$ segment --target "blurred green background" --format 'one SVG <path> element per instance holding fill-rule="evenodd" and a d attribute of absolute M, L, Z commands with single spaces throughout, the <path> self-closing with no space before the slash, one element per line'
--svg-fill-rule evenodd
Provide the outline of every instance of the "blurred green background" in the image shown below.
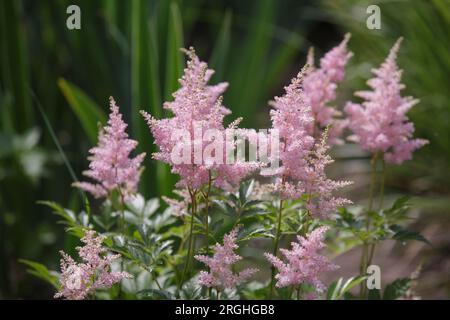
<path fill-rule="evenodd" d="M 106 118 L 108 97 L 114 96 L 130 126 L 131 136 L 139 141 L 139 148 L 150 153 L 153 139 L 137 111 L 143 108 L 158 117 L 164 116 L 162 102 L 170 99 L 184 66 L 184 58 L 178 48 L 194 46 L 200 58 L 209 62 L 216 71 L 212 81 L 228 81 L 231 85 L 224 98 L 225 105 L 234 112 L 228 121 L 240 116 L 244 117 L 243 126 L 261 128 L 268 127 L 268 100 L 281 93 L 282 88 L 304 63 L 308 47 L 315 46 L 317 58 L 338 43 L 346 32 L 353 33 L 349 47 L 355 54 L 348 67 L 346 79 L 340 88 L 339 107 L 352 97 L 352 91 L 364 89 L 372 67 L 380 64 L 399 35 L 405 38 L 398 62 L 404 71 L 405 94 L 412 95 L 422 100 L 409 114 L 416 126 L 416 135 L 430 140 L 430 144 L 415 154 L 415 159 L 403 166 L 389 168 L 388 191 L 394 194 L 413 194 L 417 219 L 414 225 L 432 239 L 433 247 L 391 248 L 399 258 L 412 250 L 422 259 L 424 280 L 421 293 L 424 298 L 448 298 L 450 294 L 450 169 L 450 38 L 450 0 L 413 1 L 300 1 L 296 0 L 222 1 L 191 0 L 187 1 L 143 1 L 139 0 L 67 1 L 63 0 L 29 1 L 0 0 L 0 52 L 1 62 L 0 101 L 0 298 L 50 298 L 53 294 L 50 287 L 28 274 L 17 259 L 24 258 L 39 261 L 57 269 L 59 249 L 73 248 L 75 240 L 65 234 L 47 208 L 36 204 L 37 200 L 55 200 L 74 210 L 81 208 L 80 194 L 69 185 L 87 166 L 87 151 L 96 141 L 97 124 Z M 140 188 L 146 197 L 169 194 L 175 180 L 166 167 L 147 158 Z M 340 175 L 361 182 L 355 186 L 365 185 L 367 172 L 359 169 L 358 161 L 337 150 L 336 171 L 341 171 Z M 381 9 L 381 30 L 368 30 L 366 7 L 377 3 Z M 66 8 L 73 3 L 81 8 L 81 30 L 68 30 Z M 365 197 L 355 187 L 349 197 L 357 202 Z"/>

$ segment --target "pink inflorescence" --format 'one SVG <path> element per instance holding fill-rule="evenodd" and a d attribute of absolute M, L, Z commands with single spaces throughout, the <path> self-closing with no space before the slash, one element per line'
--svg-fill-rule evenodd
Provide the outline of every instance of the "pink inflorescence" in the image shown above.
<path fill-rule="evenodd" d="M 209 272 L 203 271 L 200 272 L 199 281 L 200 284 L 207 287 L 214 287 L 219 289 L 230 288 L 234 288 L 240 283 L 246 280 L 255 273 L 258 269 L 249 268 L 242 271 L 237 274 L 233 272 L 232 265 L 241 260 L 243 258 L 235 253 L 233 251 L 239 247 L 236 243 L 238 229 L 236 228 L 224 236 L 223 245 L 217 244 L 213 247 L 214 253 L 213 257 L 209 257 L 204 255 L 196 255 L 195 258 L 209 267 L 210 271 Z"/>
<path fill-rule="evenodd" d="M 223 106 L 221 96 L 227 88 L 228 83 L 220 83 L 213 86 L 207 84 L 214 71 L 208 68 L 207 64 L 199 59 L 191 47 L 189 51 L 185 51 L 189 58 L 183 77 L 179 80 L 181 87 L 173 94 L 174 101 L 165 103 L 164 108 L 170 110 L 174 117 L 158 120 L 142 110 L 141 112 L 148 124 L 154 137 L 155 143 L 159 148 L 159 152 L 152 155 L 154 159 L 162 161 L 171 165 L 173 173 L 177 174 L 181 177 L 176 187 L 197 189 L 209 182 L 210 172 L 215 172 L 216 176 L 213 183 L 216 187 L 227 189 L 237 186 L 242 179 L 259 166 L 255 163 L 238 160 L 230 165 L 226 161 L 228 144 L 223 143 L 227 130 L 234 130 L 233 126 L 228 128 L 224 128 L 223 121 L 224 117 L 232 112 Z M 210 153 L 212 157 L 202 159 L 209 144 L 215 140 L 222 141 L 222 147 Z M 173 157 L 179 149 L 190 150 L 186 161 L 175 161 Z M 219 134 L 205 139 L 204 134 L 210 129 Z"/>
<path fill-rule="evenodd" d="M 327 231 L 327 227 L 319 227 L 305 237 L 297 236 L 298 242 L 291 242 L 292 250 L 280 249 L 281 252 L 286 259 L 286 263 L 269 253 L 265 253 L 266 257 L 273 266 L 278 270 L 278 274 L 274 277 L 277 281 L 276 286 L 281 287 L 292 286 L 296 287 L 301 284 L 309 284 L 315 287 L 318 292 L 323 292 L 325 287 L 319 279 L 320 275 L 326 272 L 335 270 L 339 267 L 330 263 L 326 257 L 319 254 L 318 251 L 326 246 L 323 242 L 325 232 Z"/>
<path fill-rule="evenodd" d="M 333 161 L 326 153 L 327 149 L 326 142 L 326 133 L 321 140 L 316 141 L 308 131 L 314 120 L 311 114 L 311 108 L 306 104 L 302 84 L 305 70 L 304 68 L 285 90 L 285 95 L 276 98 L 272 105 L 271 116 L 273 130 L 277 130 L 280 138 L 279 158 L 281 165 L 277 170 L 263 170 L 262 174 L 277 177 L 275 188 L 280 194 L 281 199 L 296 199 L 304 196 L 308 196 L 307 208 L 313 216 L 324 217 L 334 211 L 337 207 L 351 201 L 341 198 L 336 198 L 332 196 L 333 191 L 348 184 L 348 182 L 339 182 L 328 179 L 325 173 L 325 166 Z"/>
<path fill-rule="evenodd" d="M 366 83 L 373 91 L 359 91 L 354 94 L 366 100 L 361 104 L 349 102 L 345 107 L 345 111 L 349 116 L 350 121 L 349 127 L 355 134 L 349 138 L 359 143 L 363 149 L 375 153 L 384 153 L 384 159 L 390 163 L 400 164 L 405 161 L 411 159 L 413 151 L 425 145 L 429 141 L 422 139 L 413 139 L 414 127 L 413 123 L 408 121 L 406 114 L 419 101 L 410 97 L 401 97 L 401 91 L 405 86 L 400 83 L 402 71 L 398 69 L 396 60 L 402 38 L 400 38 L 391 49 L 389 55 L 379 68 L 371 71 L 376 75 Z"/>
<path fill-rule="evenodd" d="M 317 138 L 326 127 L 331 126 L 329 133 L 329 144 L 342 144 L 340 137 L 348 121 L 339 118 L 342 114 L 337 109 L 328 105 L 332 101 L 336 99 L 336 94 L 337 84 L 343 80 L 345 72 L 345 67 L 348 61 L 353 54 L 347 50 L 347 44 L 350 38 L 350 34 L 347 34 L 342 42 L 327 53 L 320 61 L 320 68 L 314 68 L 314 62 L 313 51 L 311 50 L 307 61 L 309 68 L 304 80 L 304 89 L 305 103 L 311 107 L 312 116 L 314 120 L 309 127 L 309 134 Z"/>
<path fill-rule="evenodd" d="M 109 270 L 112 262 L 120 258 L 120 254 L 114 255 L 105 255 L 107 250 L 101 245 L 105 238 L 103 235 L 97 235 L 95 231 L 87 230 L 85 236 L 80 240 L 86 245 L 76 248 L 83 262 L 79 263 L 75 262 L 71 257 L 62 251 L 60 283 L 61 287 L 58 293 L 56 293 L 55 298 L 65 298 L 71 300 L 82 300 L 94 293 L 96 289 L 109 288 L 114 284 L 119 282 L 123 279 L 132 277 L 126 272 L 113 272 Z"/>
<path fill-rule="evenodd" d="M 330 147 L 327 143 L 328 128 L 324 130 L 321 140 L 319 140 L 316 144 L 313 150 L 307 158 L 308 165 L 306 169 L 307 178 L 303 181 L 305 193 L 308 197 L 305 202 L 305 207 L 314 217 L 326 218 L 338 208 L 353 203 L 348 199 L 341 197 L 334 196 L 332 192 L 349 185 L 353 183 L 350 181 L 338 181 L 328 178 L 325 172 L 327 165 L 335 161 L 326 153 Z"/>
<path fill-rule="evenodd" d="M 109 116 L 108 125 L 103 128 L 99 133 L 99 140 L 98 145 L 90 150 L 91 155 L 90 160 L 89 170 L 83 172 L 84 175 L 96 181 L 98 183 L 80 182 L 73 183 L 73 185 L 91 193 L 97 198 L 106 197 L 114 190 L 119 190 L 125 197 L 136 192 L 141 172 L 141 164 L 145 156 L 145 152 L 131 159 L 130 154 L 137 146 L 137 141 L 128 138 L 126 131 L 127 125 L 123 120 L 119 108 L 112 97 L 110 97 L 110 108 L 111 112 Z"/>

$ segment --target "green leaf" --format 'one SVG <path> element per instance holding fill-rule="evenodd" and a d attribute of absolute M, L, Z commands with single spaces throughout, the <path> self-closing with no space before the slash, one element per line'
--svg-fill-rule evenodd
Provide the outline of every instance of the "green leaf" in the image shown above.
<path fill-rule="evenodd" d="M 228 216 L 235 218 L 237 214 L 235 209 L 229 204 L 225 201 L 219 200 L 213 200 L 213 203 L 219 208 L 220 212 Z"/>
<path fill-rule="evenodd" d="M 395 233 L 392 238 L 398 241 L 403 242 L 410 240 L 414 240 L 423 242 L 428 244 L 431 245 L 431 244 L 426 238 L 416 231 L 410 230 L 398 225 L 391 225 L 390 228 Z"/>
<path fill-rule="evenodd" d="M 146 289 L 138 292 L 137 294 L 149 297 L 159 297 L 168 300 L 174 300 L 175 298 L 175 296 L 171 293 L 170 292 L 165 290 L 151 289 Z"/>
<path fill-rule="evenodd" d="M 50 271 L 45 265 L 35 262 L 29 260 L 21 259 L 18 261 L 24 264 L 28 267 L 27 271 L 31 274 L 47 282 L 53 286 L 57 289 L 59 289 L 59 279 L 58 274 L 54 271 Z"/>
<path fill-rule="evenodd" d="M 369 289 L 368 292 L 368 300 L 381 300 L 381 296 L 380 291 L 379 289 Z"/>
<path fill-rule="evenodd" d="M 387 285 L 384 291 L 383 298 L 385 300 L 395 300 L 402 296 L 406 294 L 411 285 L 411 279 L 409 278 L 400 278 L 402 279 L 398 279 Z"/>
<path fill-rule="evenodd" d="M 55 202 L 47 201 L 39 201 L 36 203 L 41 204 L 47 206 L 53 209 L 55 214 L 61 217 L 65 220 L 71 225 L 76 224 L 77 220 L 77 218 L 73 211 L 63 208 L 62 206 Z"/>
<path fill-rule="evenodd" d="M 64 96 L 69 104 L 70 105 L 80 121 L 83 127 L 92 144 L 96 144 L 98 133 L 98 122 L 104 124 L 107 117 L 100 107 L 87 96 L 79 87 L 60 77 L 58 84 Z"/>
<path fill-rule="evenodd" d="M 245 204 L 250 196 L 253 190 L 254 184 L 254 180 L 250 180 L 242 183 L 239 189 L 239 197 L 241 204 Z"/>
<path fill-rule="evenodd" d="M 352 277 L 348 279 L 348 280 L 344 282 L 343 278 L 340 278 L 337 282 L 333 282 L 329 287 L 327 291 L 327 300 L 337 300 L 342 298 L 354 287 L 358 285 L 368 277 L 365 276 L 360 276 L 356 277 Z"/>

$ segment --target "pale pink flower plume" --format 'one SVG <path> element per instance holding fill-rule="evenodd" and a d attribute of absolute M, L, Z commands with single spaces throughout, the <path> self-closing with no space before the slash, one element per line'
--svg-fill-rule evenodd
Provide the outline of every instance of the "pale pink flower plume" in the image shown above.
<path fill-rule="evenodd" d="M 280 138 L 280 144 L 279 159 L 282 163 L 276 171 L 263 170 L 261 174 L 278 177 L 274 187 L 279 192 L 281 199 L 297 199 L 305 195 L 310 199 L 306 203 L 306 207 L 313 216 L 326 217 L 338 207 L 351 201 L 341 198 L 336 198 L 332 195 L 333 191 L 350 183 L 346 182 L 339 182 L 328 179 L 325 173 L 325 167 L 333 161 L 325 152 L 329 149 L 326 145 L 327 129 L 321 140 L 315 141 L 308 131 L 314 120 L 311 114 L 311 108 L 306 104 L 302 84 L 305 72 L 304 68 L 285 90 L 285 95 L 276 98 L 272 104 L 274 108 L 271 112 L 272 128 L 278 130 Z"/>
<path fill-rule="evenodd" d="M 174 117 L 158 120 L 144 111 L 141 111 L 150 128 L 153 135 L 155 144 L 159 147 L 159 152 L 153 154 L 153 158 L 169 164 L 172 168 L 172 172 L 180 176 L 180 180 L 176 186 L 180 188 L 188 187 L 197 189 L 209 182 L 209 170 L 215 172 L 219 178 L 214 180 L 214 186 L 225 189 L 237 186 L 241 180 L 258 167 L 255 163 L 246 163 L 226 164 L 227 146 L 223 142 L 223 149 L 219 148 L 222 154 L 217 156 L 218 161 L 203 159 L 196 161 L 195 154 L 204 155 L 205 148 L 217 137 L 212 137 L 213 140 L 201 139 L 207 129 L 216 129 L 219 134 L 217 138 L 223 141 L 227 131 L 235 128 L 224 128 L 223 122 L 224 116 L 230 114 L 230 110 L 223 106 L 221 96 L 227 88 L 228 83 L 220 83 L 213 86 L 207 84 L 214 71 L 208 68 L 207 64 L 199 60 L 192 47 L 190 51 L 184 50 L 189 58 L 183 77 L 179 80 L 181 87 L 173 94 L 174 101 L 165 103 L 164 108 L 170 110 Z M 172 152 L 184 145 L 190 152 L 187 157 L 189 163 L 173 163 Z M 179 131 L 184 135 L 173 140 L 173 134 Z"/>
<path fill-rule="evenodd" d="M 412 158 L 412 152 L 417 149 L 428 143 L 428 141 L 423 139 L 413 139 L 414 127 L 413 123 L 408 121 L 406 114 L 419 100 L 408 97 L 401 97 L 401 91 L 405 86 L 400 83 L 402 71 L 398 68 L 396 60 L 402 39 L 401 37 L 391 49 L 389 55 L 379 68 L 371 70 L 375 76 L 366 83 L 373 91 L 359 91 L 354 94 L 366 100 L 361 104 L 348 102 L 345 108 L 345 112 L 349 115 L 349 127 L 355 134 L 349 138 L 360 144 L 363 149 L 373 153 L 380 152 L 384 154 L 384 159 L 390 163 L 400 164 L 403 162 Z"/>
<path fill-rule="evenodd" d="M 82 300 L 94 293 L 96 289 L 109 288 L 123 279 L 133 277 L 126 272 L 114 272 L 110 271 L 112 261 L 120 259 L 120 254 L 112 255 L 106 255 L 107 249 L 102 246 L 105 237 L 101 235 L 97 235 L 94 230 L 87 230 L 85 236 L 80 240 L 86 245 L 76 248 L 78 253 L 83 262 L 79 263 L 75 262 L 71 257 L 62 251 L 60 284 L 61 284 L 60 290 L 56 293 L 55 298 L 65 298 L 71 300 Z"/>
<path fill-rule="evenodd" d="M 327 143 L 328 128 L 326 128 L 322 135 L 321 140 L 317 142 L 313 150 L 307 159 L 309 165 L 307 168 L 307 179 L 305 179 L 303 183 L 305 192 L 308 196 L 308 198 L 305 202 L 305 206 L 312 216 L 323 218 L 328 218 L 331 213 L 335 212 L 338 207 L 341 207 L 353 203 L 349 199 L 334 196 L 332 192 L 349 185 L 353 183 L 350 181 L 339 181 L 333 180 L 327 177 L 325 172 L 327 165 L 333 163 L 334 161 L 327 152 L 330 147 Z"/>
<path fill-rule="evenodd" d="M 320 68 L 314 68 L 314 59 L 312 49 L 309 54 L 307 62 L 309 66 L 308 72 L 305 76 L 304 81 L 304 87 L 305 103 L 311 107 L 312 116 L 314 120 L 309 127 L 309 134 L 316 138 L 320 137 L 321 133 L 326 127 L 331 126 L 329 134 L 329 144 L 342 144 L 343 142 L 340 137 L 347 124 L 346 120 L 341 119 L 341 112 L 334 107 L 327 105 L 332 101 L 336 99 L 336 94 L 337 84 L 342 81 L 344 77 L 346 64 L 353 54 L 347 50 L 347 44 L 350 38 L 350 34 L 346 34 L 344 40 L 337 46 L 328 52 L 320 61 Z"/>
<path fill-rule="evenodd" d="M 108 123 L 99 133 L 99 140 L 98 145 L 90 150 L 91 155 L 89 158 L 90 162 L 89 166 L 89 170 L 82 172 L 85 176 L 97 182 L 98 183 L 82 182 L 76 182 L 73 185 L 93 194 L 97 198 L 106 197 L 114 190 L 120 191 L 122 195 L 127 196 L 136 192 L 141 172 L 141 164 L 145 156 L 145 152 L 133 158 L 130 157 L 130 153 L 136 148 L 138 142 L 128 138 L 126 131 L 127 125 L 123 120 L 119 108 L 112 97 L 110 97 L 110 112 Z"/>
<path fill-rule="evenodd" d="M 319 227 L 305 237 L 297 236 L 297 242 L 291 242 L 292 250 L 279 249 L 287 262 L 285 262 L 269 253 L 265 253 L 266 257 L 278 271 L 275 277 L 277 281 L 276 286 L 280 287 L 292 286 L 297 287 L 302 284 L 308 284 L 314 286 L 316 290 L 320 293 L 324 291 L 325 287 L 319 278 L 323 273 L 335 270 L 340 267 L 333 264 L 324 256 L 317 253 L 326 246 L 323 242 L 325 233 L 328 229 L 327 227 Z"/>
<path fill-rule="evenodd" d="M 196 255 L 195 258 L 209 267 L 210 271 L 201 271 L 198 281 L 202 285 L 208 287 L 213 287 L 222 289 L 227 288 L 234 288 L 240 283 L 246 280 L 259 270 L 258 269 L 250 268 L 245 269 L 237 274 L 233 272 L 232 267 L 236 262 L 240 261 L 242 257 L 233 252 L 239 247 L 236 243 L 238 229 L 236 228 L 224 236 L 223 245 L 217 244 L 213 247 L 214 253 L 212 258 L 204 255 Z"/>

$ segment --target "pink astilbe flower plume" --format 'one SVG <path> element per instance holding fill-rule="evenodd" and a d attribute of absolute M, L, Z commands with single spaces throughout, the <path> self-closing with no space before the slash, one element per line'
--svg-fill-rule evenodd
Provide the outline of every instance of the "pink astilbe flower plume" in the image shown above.
<path fill-rule="evenodd" d="M 345 199 L 333 197 L 332 192 L 348 184 L 348 182 L 337 182 L 327 178 L 325 172 L 326 166 L 333 161 L 325 152 L 329 149 L 326 145 L 327 129 L 321 140 L 315 140 L 308 131 L 314 120 L 311 114 L 311 109 L 305 102 L 305 95 L 302 87 L 303 79 L 306 69 L 304 69 L 294 78 L 289 86 L 285 87 L 286 94 L 276 98 L 272 104 L 274 108 L 271 112 L 272 130 L 278 130 L 280 141 L 279 159 L 282 165 L 276 170 L 263 170 L 262 174 L 277 177 L 274 188 L 279 192 L 281 199 L 296 199 L 305 195 L 309 198 L 305 205 L 313 216 L 325 217 L 332 212 L 339 206 L 351 202 Z"/>
<path fill-rule="evenodd" d="M 126 272 L 114 272 L 110 271 L 112 261 L 120 259 L 120 254 L 112 255 L 106 255 L 107 250 L 101 245 L 105 238 L 103 235 L 98 235 L 92 230 L 87 230 L 85 236 L 80 240 L 86 245 L 76 248 L 78 253 L 83 262 L 77 263 L 68 255 L 62 251 L 60 284 L 61 286 L 60 290 L 56 293 L 55 298 L 65 298 L 71 300 L 80 300 L 85 299 L 89 295 L 95 292 L 96 289 L 109 288 L 114 284 L 119 282 L 123 279 L 132 277 Z"/>
<path fill-rule="evenodd" d="M 224 189 L 237 186 L 244 177 L 257 168 L 255 163 L 238 161 L 229 165 L 225 160 L 227 155 L 225 142 L 219 149 L 220 154 L 212 153 L 217 157 L 217 161 L 203 158 L 204 152 L 210 143 L 216 139 L 223 141 L 227 130 L 234 130 L 234 128 L 224 128 L 223 121 L 224 117 L 232 112 L 223 106 L 221 96 L 227 88 L 228 83 L 220 83 L 213 86 L 207 84 L 214 71 L 208 68 L 207 64 L 199 60 L 193 48 L 189 50 L 184 50 L 189 59 L 183 75 L 179 81 L 181 86 L 173 95 L 174 101 L 164 103 L 164 108 L 169 110 L 173 113 L 173 117 L 157 120 L 143 110 L 141 113 L 148 124 L 153 135 L 155 144 L 159 147 L 159 152 L 153 154 L 153 158 L 169 164 L 173 172 L 181 177 L 176 187 L 197 189 L 208 183 L 210 170 L 217 175 L 213 182 L 215 186 Z M 208 140 L 203 138 L 203 134 L 212 129 L 219 135 Z M 188 161 L 181 161 L 174 159 L 174 155 L 179 156 Z M 181 153 L 180 149 L 188 150 L 188 154 Z"/>
<path fill-rule="evenodd" d="M 242 257 L 233 252 L 239 247 L 236 243 L 238 229 L 236 228 L 224 236 L 223 245 L 217 244 L 213 247 L 214 254 L 212 258 L 204 255 L 196 255 L 195 258 L 209 267 L 210 271 L 209 272 L 203 271 L 200 272 L 199 281 L 200 284 L 207 287 L 214 287 L 220 290 L 227 288 L 233 288 L 253 275 L 259 269 L 248 268 L 236 274 L 232 269 L 233 264 L 234 264 L 242 259 Z"/>
<path fill-rule="evenodd" d="M 408 97 L 401 97 L 401 91 L 405 86 L 400 83 L 402 71 L 398 68 L 396 60 L 402 39 L 401 37 L 391 49 L 389 55 L 379 68 L 371 70 L 375 76 L 366 83 L 373 91 L 359 91 L 354 94 L 366 100 L 361 104 L 349 102 L 345 107 L 345 111 L 349 116 L 350 121 L 349 127 L 355 134 L 349 138 L 360 144 L 363 149 L 375 154 L 379 152 L 384 153 L 384 159 L 390 163 L 400 164 L 405 161 L 411 159 L 413 151 L 428 143 L 428 141 L 423 139 L 413 139 L 414 127 L 413 123 L 408 121 L 406 114 L 419 100 Z"/>
<path fill-rule="evenodd" d="M 305 237 L 297 236 L 297 242 L 291 242 L 292 250 L 279 249 L 287 262 L 284 262 L 280 259 L 269 253 L 264 254 L 269 261 L 278 271 L 275 277 L 277 281 L 276 286 L 280 287 L 292 286 L 297 287 L 302 284 L 311 284 L 319 293 L 324 291 L 325 287 L 319 278 L 323 273 L 335 270 L 339 267 L 329 262 L 327 258 L 317 253 L 326 246 L 323 242 L 325 232 L 329 229 L 326 227 L 319 227 Z"/>
<path fill-rule="evenodd" d="M 308 62 L 309 68 L 304 80 L 304 87 L 305 103 L 311 107 L 312 116 L 314 120 L 309 127 L 309 134 L 316 138 L 320 137 L 321 132 L 328 126 L 332 125 L 329 134 L 329 144 L 342 144 L 340 137 L 347 124 L 346 120 L 341 119 L 341 112 L 335 108 L 327 105 L 336 98 L 336 94 L 337 84 L 342 81 L 344 77 L 346 64 L 353 54 L 347 50 L 347 44 L 350 38 L 350 34 L 346 34 L 344 40 L 337 46 L 332 49 L 320 60 L 320 67 L 316 69 L 314 66 L 314 61 L 313 50 L 311 49 L 308 55 Z"/>
<path fill-rule="evenodd" d="M 125 197 L 136 192 L 141 172 L 141 164 L 145 156 L 145 152 L 133 158 L 130 157 L 130 153 L 135 149 L 138 143 L 134 140 L 128 138 L 126 131 L 127 125 L 123 120 L 118 107 L 112 97 L 110 97 L 110 108 L 111 112 L 109 116 L 108 124 L 100 130 L 98 146 L 92 148 L 89 152 L 91 153 L 89 169 L 82 173 L 87 177 L 91 178 L 98 183 L 82 182 L 76 182 L 73 185 L 91 193 L 97 198 L 106 197 L 114 190 L 119 190 Z"/>
<path fill-rule="evenodd" d="M 308 174 L 307 179 L 304 180 L 305 192 L 308 196 L 305 206 L 312 216 L 323 218 L 326 218 L 338 208 L 353 203 L 349 199 L 334 196 L 332 192 L 349 185 L 353 183 L 350 181 L 338 181 L 328 178 L 325 172 L 326 167 L 335 161 L 326 153 L 330 147 L 327 143 L 328 135 L 328 128 L 326 128 L 322 135 L 321 140 L 317 142 L 313 150 L 307 158 L 308 165 L 307 170 Z"/>

